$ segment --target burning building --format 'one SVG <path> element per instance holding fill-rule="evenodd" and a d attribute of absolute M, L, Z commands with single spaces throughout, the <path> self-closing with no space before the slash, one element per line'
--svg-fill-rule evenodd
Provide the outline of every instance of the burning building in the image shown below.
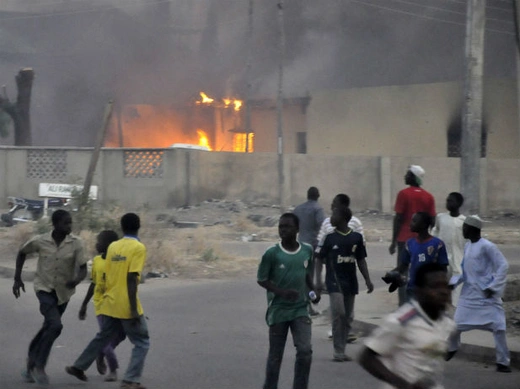
<path fill-rule="evenodd" d="M 200 92 L 198 98 L 192 100 L 184 105 L 171 105 L 123 104 L 117 107 L 115 113 L 111 118 L 105 143 L 106 147 L 168 148 L 177 143 L 204 146 L 211 150 L 217 151 L 248 152 L 254 151 L 254 133 L 245 131 L 244 122 L 243 101 L 238 99 L 227 97 L 218 99 L 210 96 L 204 92 Z"/>

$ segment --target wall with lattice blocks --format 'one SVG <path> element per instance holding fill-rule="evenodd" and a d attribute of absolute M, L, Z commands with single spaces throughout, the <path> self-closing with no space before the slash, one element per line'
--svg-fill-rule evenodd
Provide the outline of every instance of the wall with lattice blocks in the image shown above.
<path fill-rule="evenodd" d="M 164 167 L 164 151 L 152 150 L 138 150 L 136 151 L 131 150 L 127 151 L 124 151 L 124 177 L 131 178 L 163 178 Z"/>
<path fill-rule="evenodd" d="M 143 206 L 155 209 L 197 204 L 208 199 L 237 199 L 264 204 L 278 204 L 278 156 L 274 153 L 249 153 L 215 152 L 181 149 L 119 149 L 103 148 L 100 153 L 92 184 L 99 187 L 98 204 L 117 204 L 129 210 L 137 210 Z M 404 187 L 403 174 L 409 164 L 420 164 L 426 171 L 424 185 L 435 197 L 437 203 L 442 205 L 448 192 L 459 190 L 460 158 L 414 157 L 389 157 L 299 154 L 284 154 L 284 206 L 302 203 L 309 185 L 316 185 L 320 189 L 322 205 L 330 202 L 335 194 L 345 192 L 349 194 L 354 210 L 376 209 L 391 213 L 397 192 Z M 93 148 L 25 148 L 0 146 L 0 200 L 5 206 L 8 195 L 38 198 L 38 183 L 77 183 L 85 180 Z M 514 179 L 520 171 L 520 159 L 501 159 L 481 158 L 481 212 L 503 210 L 517 212 L 520 208 L 520 180 Z"/>
<path fill-rule="evenodd" d="M 46 180 L 56 180 L 60 182 L 66 178 L 68 174 L 67 169 L 67 150 L 52 150 L 38 149 L 36 150 L 28 150 L 26 156 L 26 177 L 30 178 Z"/>

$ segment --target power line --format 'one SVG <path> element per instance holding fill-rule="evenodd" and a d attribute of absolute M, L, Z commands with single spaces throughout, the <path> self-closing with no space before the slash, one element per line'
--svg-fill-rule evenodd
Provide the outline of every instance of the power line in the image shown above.
<path fill-rule="evenodd" d="M 422 7 L 428 9 L 437 10 L 443 12 L 459 15 L 466 16 L 466 13 L 461 11 L 456 11 L 441 7 L 432 6 L 421 3 L 411 2 L 413 1 L 399 0 L 390 0 L 399 3 L 410 5 L 418 7 Z M 513 22 L 497 18 L 487 17 L 486 15 L 486 20 L 496 21 L 504 23 L 513 24 Z"/>
<path fill-rule="evenodd" d="M 11 20 L 15 20 L 34 19 L 51 17 L 62 16 L 66 16 L 79 14 L 92 13 L 102 12 L 110 10 L 114 10 L 119 9 L 136 6 L 144 6 L 160 4 L 165 3 L 170 3 L 174 0 L 156 0 L 152 1 L 144 2 L 137 0 L 128 0 L 128 2 L 133 1 L 135 4 L 126 4 L 123 6 L 113 6 L 94 8 L 83 10 L 68 11 L 39 14 L 24 15 L 9 17 L 0 18 L 0 21 Z M 140 3 L 135 3 L 137 1 Z"/>
<path fill-rule="evenodd" d="M 457 25 L 465 27 L 465 23 L 447 20 L 429 16 L 425 15 L 418 14 L 416 13 L 383 6 L 371 3 L 366 2 L 361 0 L 346 0 L 353 3 L 357 3 L 366 6 L 376 8 L 383 10 L 407 15 L 421 18 L 434 21 L 441 22 L 449 24 Z M 498 30 L 494 29 L 486 28 L 486 31 L 508 35 L 512 36 L 516 35 L 514 33 L 502 30 Z"/>

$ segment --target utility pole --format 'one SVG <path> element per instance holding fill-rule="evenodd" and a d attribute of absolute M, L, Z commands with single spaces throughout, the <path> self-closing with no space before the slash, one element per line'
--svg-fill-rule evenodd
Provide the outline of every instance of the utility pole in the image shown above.
<path fill-rule="evenodd" d="M 519 138 L 520 136 L 520 0 L 514 0 L 513 3 L 515 23 L 516 53 L 517 89 L 517 118 L 518 122 L 517 129 Z M 518 151 L 520 152 L 520 148 Z"/>
<path fill-rule="evenodd" d="M 278 84 L 277 107 L 277 141 L 278 163 L 278 169 L 279 187 L 278 193 L 281 214 L 284 212 L 284 186 L 285 180 L 284 173 L 283 150 L 283 75 L 285 51 L 285 41 L 284 18 L 284 5 L 283 0 L 279 0 L 277 5 L 278 9 L 279 42 L 279 71 Z"/>
<path fill-rule="evenodd" d="M 466 40 L 465 45 L 465 54 L 466 70 L 464 92 L 464 101 L 461 143 L 460 182 L 461 191 L 465 198 L 465 207 L 468 213 L 475 213 L 480 211 L 480 167 L 482 132 L 483 84 L 483 68 L 486 0 L 467 0 Z"/>
<path fill-rule="evenodd" d="M 101 148 L 103 144 L 111 115 L 113 107 L 113 102 L 111 99 L 106 106 L 105 109 L 102 125 L 98 130 L 96 138 L 96 142 L 93 153 L 92 153 L 89 166 L 84 183 L 83 188 L 80 199 L 80 203 L 77 208 L 81 211 L 84 210 L 88 203 L 90 190 L 100 153 Z"/>
<path fill-rule="evenodd" d="M 252 62 L 253 46 L 252 42 L 253 32 L 253 24 L 254 0 L 249 0 L 248 13 L 248 27 L 247 36 L 248 54 L 246 68 L 246 81 L 247 85 L 246 96 L 245 127 L 246 137 L 245 148 L 245 152 L 248 153 L 249 151 L 249 137 L 251 132 L 251 99 L 252 89 L 251 74 Z"/>

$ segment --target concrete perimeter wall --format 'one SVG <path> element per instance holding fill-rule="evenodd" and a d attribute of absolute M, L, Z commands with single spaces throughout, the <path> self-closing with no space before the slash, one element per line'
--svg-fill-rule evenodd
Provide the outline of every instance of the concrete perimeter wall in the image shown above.
<path fill-rule="evenodd" d="M 251 154 L 174 149 L 102 149 L 93 181 L 99 188 L 99 202 L 103 204 L 115 203 L 127 208 L 135 209 L 145 205 L 154 208 L 163 208 L 193 205 L 210 198 L 240 200 L 270 205 L 278 203 L 278 155 L 273 153 L 255 153 Z M 419 164 L 427 171 L 423 186 L 435 196 L 438 211 L 443 211 L 446 196 L 450 191 L 459 191 L 459 158 L 415 157 L 390 157 L 286 154 L 283 161 L 284 173 L 284 206 L 294 205 L 304 201 L 309 186 L 317 186 L 321 193 L 320 203 L 327 209 L 335 194 L 345 192 L 351 197 L 353 210 L 369 209 L 392 212 L 396 194 L 404 185 L 403 177 L 408 165 Z M 2 147 L 0 151 L 0 201 L 5 201 L 7 196 L 20 196 L 37 199 L 39 182 L 62 183 L 83 183 L 93 149 L 51 149 Z M 520 211 L 520 159 L 481 159 L 481 184 L 482 214 L 495 211 Z M 131 175 L 132 161 L 128 159 L 128 152 L 154 155 L 155 168 L 140 175 Z M 60 179 L 53 179 L 53 162 L 48 161 L 53 152 L 65 153 L 64 161 L 55 169 L 62 169 Z M 42 153 L 43 157 L 34 158 Z"/>

